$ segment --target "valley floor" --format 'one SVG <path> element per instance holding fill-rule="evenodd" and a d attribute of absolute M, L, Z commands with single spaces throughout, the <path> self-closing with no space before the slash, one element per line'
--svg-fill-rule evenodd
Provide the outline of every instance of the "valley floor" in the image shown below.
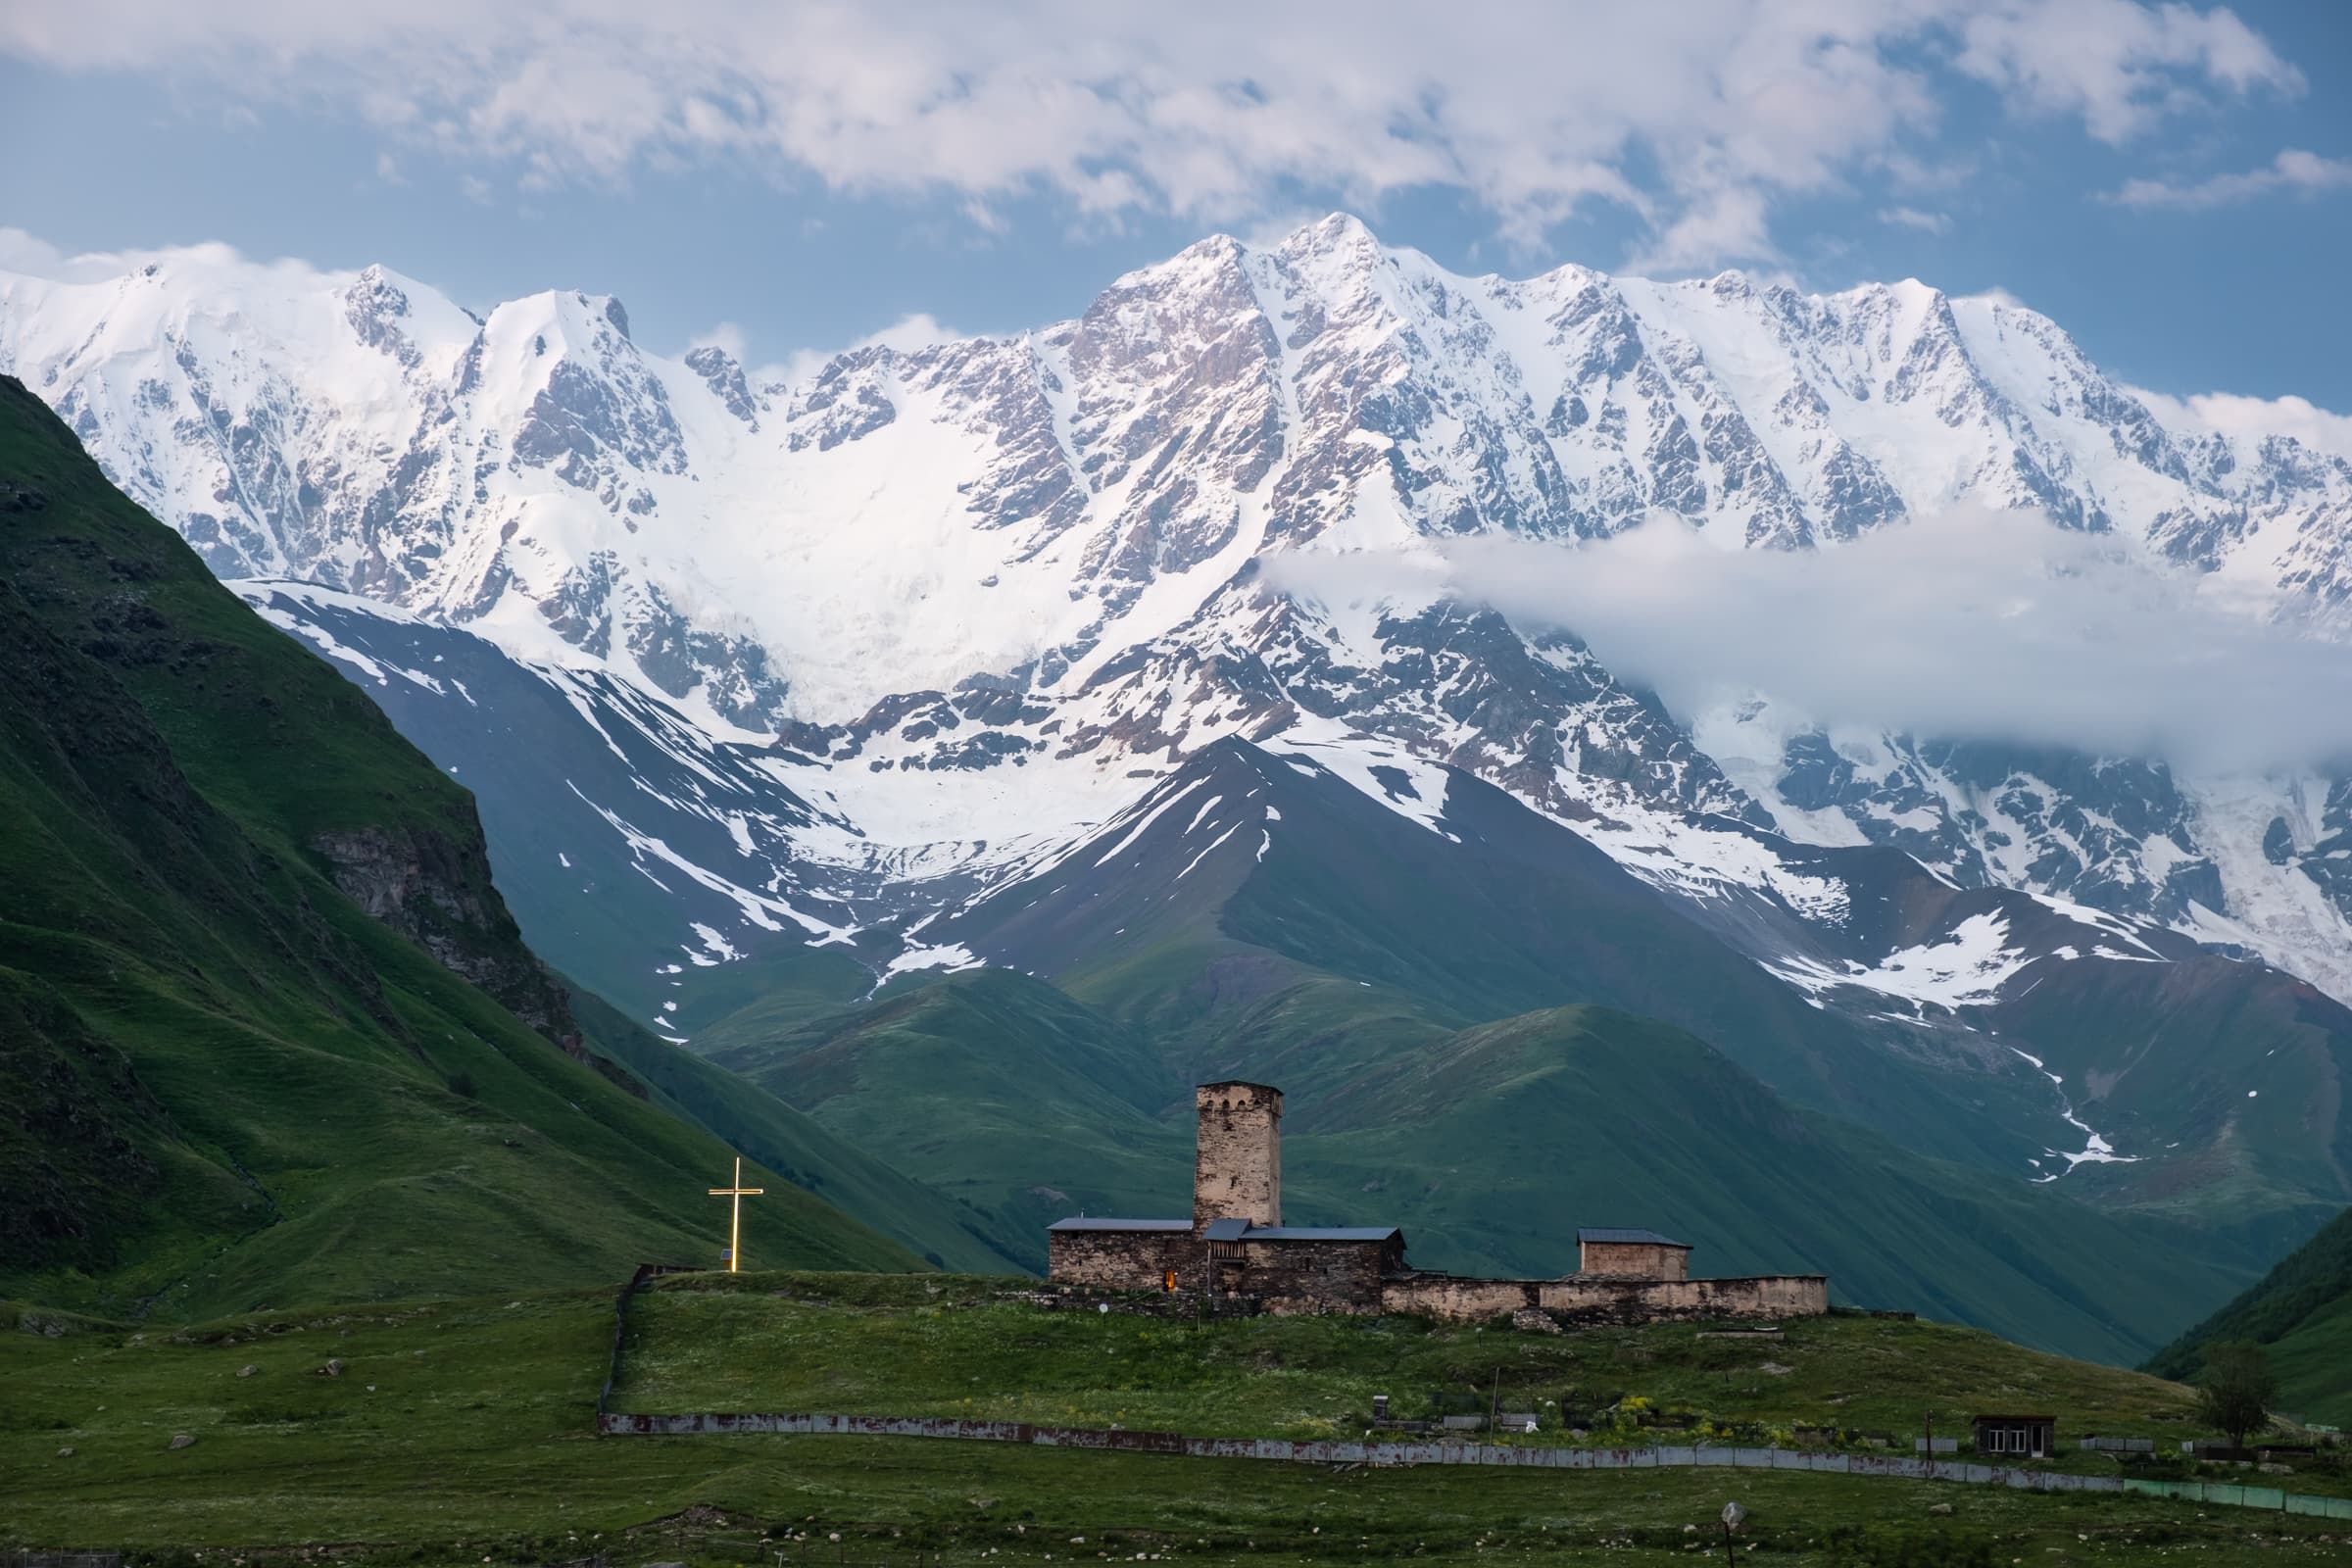
<path fill-rule="evenodd" d="M 340 1560 L 872 1563 L 1182 1558 L 1272 1564 L 1367 1558 L 1696 1561 L 1727 1499 L 1750 1512 L 1741 1547 L 1789 1563 L 2321 1562 L 2342 1560 L 2346 1525 L 2134 1497 L 2091 1497 L 1779 1473 L 1360 1470 L 881 1439 L 761 1437 L 599 1440 L 591 1414 L 612 1344 L 612 1294 L 572 1290 L 469 1300 L 268 1313 L 186 1330 L 124 1331 L 24 1308 L 0 1342 L 0 1544 L 130 1548 L 136 1558 L 172 1557 L 177 1548 L 337 1547 Z M 1830 1319 L 1774 1345 L 1667 1329 L 1558 1336 L 1348 1320 L 1262 1320 L 1204 1327 L 1114 1315 L 1090 1321 L 992 1301 L 990 1281 L 799 1275 L 679 1279 L 643 1298 L 627 1350 L 625 1405 L 965 1409 L 1027 1376 L 1073 1420 L 1246 1431 L 1354 1418 L 1356 1393 L 1378 1382 L 1433 1404 L 1500 1365 L 1530 1368 L 1527 1384 L 1622 1396 L 1646 1387 L 1661 1407 L 1708 1402 L 1710 1420 L 1790 1422 L 1816 1407 L 1852 1411 L 1850 1425 L 1892 1422 L 1919 1399 L 2004 1396 L 2058 1405 L 2111 1430 L 2180 1429 L 2180 1391 L 2155 1380 L 2025 1352 L 1974 1332 L 1866 1319 Z"/>

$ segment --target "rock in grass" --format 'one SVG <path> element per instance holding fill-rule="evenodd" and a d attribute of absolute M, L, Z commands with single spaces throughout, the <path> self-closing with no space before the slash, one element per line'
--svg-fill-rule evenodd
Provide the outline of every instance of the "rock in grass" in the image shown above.
<path fill-rule="evenodd" d="M 182 1433 L 173 1435 L 168 1445 L 168 1448 L 172 1450 L 183 1449 L 192 1446 L 196 1440 L 192 1435 Z"/>
<path fill-rule="evenodd" d="M 1954 1511 L 1953 1505 L 1947 1502 L 1939 1502 L 1930 1506 L 1927 1511 L 1932 1515 L 1950 1516 Z"/>
<path fill-rule="evenodd" d="M 60 1447 L 56 1455 L 61 1458 L 71 1457 L 74 1454 L 75 1450 L 72 1446 Z"/>
<path fill-rule="evenodd" d="M 318 1371 L 318 1375 L 328 1377 L 339 1377 L 344 1369 L 344 1363 L 338 1358 L 330 1358 Z"/>
<path fill-rule="evenodd" d="M 248 1378 L 257 1374 L 258 1366 L 248 1363 L 235 1374 L 239 1379 Z"/>

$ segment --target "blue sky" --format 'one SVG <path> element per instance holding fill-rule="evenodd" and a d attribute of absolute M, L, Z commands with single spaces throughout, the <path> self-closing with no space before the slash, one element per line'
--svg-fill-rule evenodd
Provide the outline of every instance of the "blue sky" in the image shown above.
<path fill-rule="evenodd" d="M 1033 0 L 991 7 L 680 0 L 654 18 L 619 0 L 558 0 L 502 17 L 455 0 L 310 7 L 270 0 L 17 0 L 0 19 L 0 222 L 71 254 L 210 241 L 336 268 L 379 260 L 477 307 L 553 285 L 619 294 L 648 346 L 671 351 L 721 326 L 755 364 L 840 345 L 918 314 L 969 331 L 1019 328 L 1076 313 L 1107 279 L 1216 229 L 1258 236 L 1338 207 L 1458 270 L 1532 272 L 1561 262 L 1678 276 L 1736 267 L 1819 289 L 1913 274 L 1957 293 L 2000 287 L 2058 319 L 2113 373 L 2165 393 L 2296 394 L 2352 413 L 2352 5 L 2147 5 L 2134 0 L 1691 0 L 1677 6 L 1455 4 L 1443 13 L 1400 3 L 1117 9 Z"/>

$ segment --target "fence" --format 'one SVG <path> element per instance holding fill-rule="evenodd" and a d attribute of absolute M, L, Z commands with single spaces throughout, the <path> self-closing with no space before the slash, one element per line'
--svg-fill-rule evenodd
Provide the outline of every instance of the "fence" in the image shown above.
<path fill-rule="evenodd" d="M 1752 1468 L 1936 1481 L 2050 1492 L 2133 1493 L 2209 1503 L 2352 1520 L 2352 1498 L 2284 1493 L 2281 1489 L 2190 1482 L 2144 1481 L 1942 1460 L 1755 1447 L 1682 1446 L 1605 1449 L 1444 1443 L 1384 1443 L 1200 1438 L 1169 1433 L 1045 1426 L 1032 1423 L 827 1414 L 603 1414 L 598 1419 L 601 1434 L 662 1436 L 738 1433 L 909 1437 L 1209 1457 L 1367 1466 L 1463 1465 L 1568 1470 L 1616 1470 L 1679 1467 Z"/>
<path fill-rule="evenodd" d="M 2122 1438 L 2086 1436 L 2080 1440 L 2077 1446 L 2080 1449 L 2095 1451 L 2152 1453 L 2154 1449 L 2154 1440 L 2146 1438 Z"/>

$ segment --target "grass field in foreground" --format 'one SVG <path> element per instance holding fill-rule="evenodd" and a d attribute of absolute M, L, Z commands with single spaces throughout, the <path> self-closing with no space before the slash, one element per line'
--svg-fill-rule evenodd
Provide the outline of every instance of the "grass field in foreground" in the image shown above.
<path fill-rule="evenodd" d="M 764 1531 L 812 1533 L 820 1548 L 808 1559 L 911 1563 L 918 1548 L 957 1561 L 1084 1562 L 1138 1553 L 1270 1565 L 1388 1557 L 1450 1563 L 1503 1553 L 1555 1560 L 1691 1561 L 1685 1525 L 1704 1525 L 1732 1498 L 1750 1509 L 1758 1560 L 1794 1564 L 2318 1563 L 2342 1560 L 2344 1526 L 2135 1497 L 2077 1497 L 1795 1474 L 1702 1472 L 1570 1474 L 1442 1469 L 1363 1471 L 891 1439 L 597 1439 L 590 1416 L 611 1338 L 611 1293 L 573 1291 L 462 1301 L 258 1315 L 183 1331 L 123 1332 L 0 1310 L 0 1543 L 158 1549 L 331 1543 L 368 1547 L 343 1560 L 434 1563 L 569 1560 L 600 1552 L 610 1561 L 772 1562 Z"/>
<path fill-rule="evenodd" d="M 2176 1448 L 2180 1438 L 2208 1435 L 2193 1420 L 2189 1391 L 2152 1376 L 2023 1349 L 1982 1330 L 1846 1315 L 1792 1321 L 1773 1338 L 1722 1338 L 1740 1325 L 1662 1325 L 1552 1335 L 1408 1317 L 1265 1317 L 1200 1322 L 1052 1310 L 991 1297 L 1012 1283 L 937 1276 L 904 1277 L 805 1273 L 675 1276 L 656 1283 L 635 1303 L 616 1408 L 635 1411 L 802 1411 L 967 1417 L 1173 1431 L 1201 1436 L 1359 1437 L 1378 1393 L 1403 1420 L 1500 1407 L 1542 1416 L 1541 1441 L 1567 1442 L 1571 1424 L 1621 1442 L 1690 1441 L 1690 1435 L 1762 1443 L 1805 1425 L 1891 1439 L 1906 1452 L 1931 1412 L 1940 1434 L 1961 1434 L 1971 1411 L 2056 1412 L 2064 1435 L 2150 1436 Z M 1700 1425 L 1644 1430 L 1631 1418 L 1632 1400 Z"/>

